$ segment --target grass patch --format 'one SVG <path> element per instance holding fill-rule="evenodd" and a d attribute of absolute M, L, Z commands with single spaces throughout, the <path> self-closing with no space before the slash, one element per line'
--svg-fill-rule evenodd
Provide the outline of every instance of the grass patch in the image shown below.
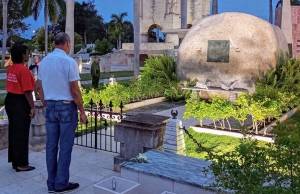
<path fill-rule="evenodd" d="M 195 132 L 193 129 L 189 129 L 189 131 L 194 138 L 205 147 L 211 149 L 214 153 L 222 155 L 223 154 L 234 151 L 236 147 L 237 147 L 241 144 L 241 139 L 228 136 L 222 136 L 210 134 L 202 133 Z M 187 156 L 195 158 L 204 159 L 206 159 L 207 154 L 204 152 L 201 153 L 197 152 L 197 146 L 187 135 L 185 136 L 186 152 Z M 259 146 L 264 146 L 268 144 L 264 142 L 259 142 Z"/>
<path fill-rule="evenodd" d="M 0 80 L 0 90 L 5 90 L 6 82 L 6 80 Z"/>
<path fill-rule="evenodd" d="M 285 124 L 290 125 L 300 125 L 300 111 L 297 111 L 293 116 L 286 121 L 285 120 Z"/>
<path fill-rule="evenodd" d="M 107 79 L 111 77 L 112 76 L 116 77 L 114 78 L 121 77 L 130 77 L 134 75 L 132 71 L 119 71 L 117 72 L 106 72 L 100 73 L 100 79 Z M 90 73 L 86 73 L 84 74 L 80 74 L 81 80 L 82 81 L 87 81 L 92 79 Z"/>
<path fill-rule="evenodd" d="M 4 102 L 6 95 L 7 94 L 0 94 L 0 106 L 4 106 Z"/>

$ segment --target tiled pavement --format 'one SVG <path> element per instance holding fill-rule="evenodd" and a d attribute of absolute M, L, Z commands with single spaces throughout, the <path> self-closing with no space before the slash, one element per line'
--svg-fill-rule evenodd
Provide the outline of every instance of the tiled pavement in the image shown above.
<path fill-rule="evenodd" d="M 47 189 L 46 184 L 47 174 L 45 160 L 45 152 L 30 152 L 30 159 L 31 165 L 35 166 L 37 169 L 33 171 L 29 172 L 16 172 L 12 170 L 11 165 L 7 163 L 7 150 L 2 150 L 0 153 L 0 194 L 42 194 L 47 193 Z M 106 177 L 109 177 L 113 175 L 119 175 L 112 171 L 113 162 L 113 158 L 114 154 L 107 152 L 97 151 L 90 149 L 74 146 L 72 157 L 70 181 L 79 182 L 81 186 L 79 190 L 71 193 L 82 194 L 93 194 L 93 185 L 101 180 Z"/>

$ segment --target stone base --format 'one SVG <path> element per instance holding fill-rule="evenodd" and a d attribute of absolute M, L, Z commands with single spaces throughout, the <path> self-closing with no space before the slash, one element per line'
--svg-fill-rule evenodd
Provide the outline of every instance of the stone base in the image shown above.
<path fill-rule="evenodd" d="M 0 150 L 5 149 L 8 147 L 8 123 L 1 123 L 0 126 Z"/>
<path fill-rule="evenodd" d="M 35 102 L 36 114 L 34 118 L 33 118 L 31 122 L 30 137 L 29 145 L 31 150 L 37 152 L 39 152 L 45 149 L 46 145 L 46 138 L 45 115 L 45 110 L 42 106 L 41 102 L 37 101 Z"/>
<path fill-rule="evenodd" d="M 114 163 L 113 170 L 117 172 L 120 172 L 121 170 L 121 164 L 126 161 L 125 159 L 120 156 L 116 156 L 115 158 L 114 156 Z"/>
<path fill-rule="evenodd" d="M 34 151 L 35 152 L 39 152 L 45 150 L 46 146 L 45 141 L 46 143 L 46 138 L 45 136 L 42 136 L 38 137 L 31 137 L 30 143 L 29 146 L 30 150 Z"/>

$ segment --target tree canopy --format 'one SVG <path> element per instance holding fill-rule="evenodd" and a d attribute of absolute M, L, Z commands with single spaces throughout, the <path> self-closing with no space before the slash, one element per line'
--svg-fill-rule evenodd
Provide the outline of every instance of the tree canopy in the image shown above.
<path fill-rule="evenodd" d="M 8 35 L 9 37 L 20 33 L 23 32 L 28 29 L 28 27 L 23 20 L 26 16 L 26 15 L 22 10 L 22 4 L 23 0 L 10 0 L 8 3 Z M 3 19 L 2 12 L 2 6 L 0 6 L 0 21 L 4 20 Z M 2 25 L 0 25 L 0 28 L 2 32 Z"/>
<path fill-rule="evenodd" d="M 93 43 L 98 39 L 103 39 L 105 35 L 105 27 L 103 19 L 101 15 L 99 15 L 94 3 L 91 1 L 85 2 L 85 1 L 81 3 L 75 2 L 74 18 L 75 24 L 75 32 L 76 32 L 83 37 L 83 40 L 85 44 Z M 60 17 L 59 23 L 62 31 L 65 29 L 65 17 Z"/>

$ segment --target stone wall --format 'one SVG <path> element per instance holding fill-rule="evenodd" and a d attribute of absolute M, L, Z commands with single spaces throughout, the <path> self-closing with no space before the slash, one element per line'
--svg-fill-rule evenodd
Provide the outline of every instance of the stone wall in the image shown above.
<path fill-rule="evenodd" d="M 142 0 L 142 6 L 140 22 L 141 29 L 141 33 L 143 42 L 147 42 L 147 37 L 148 31 L 151 25 L 156 24 L 160 26 L 163 31 L 169 29 L 181 29 L 181 13 L 180 0 Z M 210 8 L 211 0 L 188 0 L 187 21 L 188 24 L 193 24 L 204 17 L 210 15 Z"/>
<path fill-rule="evenodd" d="M 114 65 L 121 65 L 125 67 L 127 67 L 128 71 L 134 70 L 133 69 L 133 57 L 125 53 L 126 52 L 116 51 L 118 52 L 114 52 L 101 56 L 100 63 L 100 71 L 103 72 L 109 72 L 113 71 L 111 67 Z"/>
<path fill-rule="evenodd" d="M 300 6 L 292 6 L 292 16 L 293 34 L 293 56 L 297 58 L 300 58 Z"/>
<path fill-rule="evenodd" d="M 8 144 L 8 122 L 4 121 L 1 121 L 0 126 L 0 150 L 5 149 L 7 148 Z"/>

